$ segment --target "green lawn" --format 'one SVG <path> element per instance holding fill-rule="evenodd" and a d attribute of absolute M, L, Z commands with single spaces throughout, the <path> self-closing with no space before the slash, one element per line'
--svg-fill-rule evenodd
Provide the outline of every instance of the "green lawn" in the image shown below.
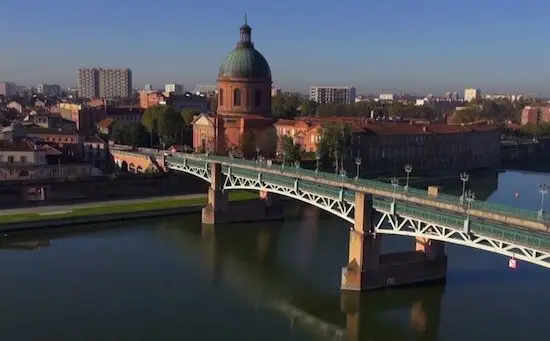
<path fill-rule="evenodd" d="M 69 212 L 61 212 L 57 214 L 22 213 L 0 216 L 0 223 L 9 223 L 27 221 L 45 220 L 72 217 L 90 216 L 94 215 L 120 213 L 148 211 L 173 208 L 191 206 L 201 206 L 206 204 L 206 198 L 192 198 L 188 199 L 173 199 L 136 203 L 108 205 L 74 209 Z M 258 194 L 254 192 L 244 191 L 231 191 L 229 194 L 229 201 L 238 201 L 258 198 Z"/>

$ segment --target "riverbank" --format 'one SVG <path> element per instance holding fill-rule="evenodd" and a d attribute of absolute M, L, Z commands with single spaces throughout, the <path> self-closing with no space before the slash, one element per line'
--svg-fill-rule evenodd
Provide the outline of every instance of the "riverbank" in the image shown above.
<path fill-rule="evenodd" d="M 206 195 L 190 195 L 186 196 L 153 198 L 134 200 L 129 203 L 123 201 L 111 202 L 100 202 L 77 205 L 72 205 L 34 208 L 8 210 L 0 211 L 0 231 L 9 231 L 62 226 L 75 224 L 94 223 L 122 220 L 147 218 L 188 213 L 200 213 L 207 200 Z M 229 201 L 246 201 L 258 198 L 257 193 L 242 191 L 229 193 Z"/>

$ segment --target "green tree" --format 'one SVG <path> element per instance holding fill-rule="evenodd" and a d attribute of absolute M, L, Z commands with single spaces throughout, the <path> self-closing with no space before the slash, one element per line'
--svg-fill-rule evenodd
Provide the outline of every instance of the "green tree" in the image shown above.
<path fill-rule="evenodd" d="M 294 142 L 293 137 L 286 135 L 281 138 L 281 146 L 282 150 L 285 154 L 285 162 L 289 162 L 292 163 L 296 161 L 301 161 L 303 156 L 303 151 L 302 146 Z"/>
<path fill-rule="evenodd" d="M 298 108 L 301 104 L 301 100 L 299 96 L 294 94 L 286 94 L 280 93 L 272 97 L 272 112 L 273 116 L 280 118 L 286 118 L 288 119 L 296 117 L 298 113 Z"/>
<path fill-rule="evenodd" d="M 303 101 L 302 102 L 300 106 L 300 111 L 302 114 L 303 115 L 312 115 L 316 114 L 317 106 L 317 102 L 308 99 Z"/>
<path fill-rule="evenodd" d="M 164 147 L 175 143 L 182 129 L 183 121 L 182 115 L 178 113 L 170 106 L 165 106 L 163 111 L 159 113 L 156 119 L 156 129 L 158 135 Z"/>
<path fill-rule="evenodd" d="M 190 126 L 195 116 L 200 114 L 201 113 L 200 110 L 196 109 L 184 109 L 181 113 L 182 118 L 184 123 L 186 126 Z"/>
<path fill-rule="evenodd" d="M 274 156 L 277 149 L 277 136 L 276 132 L 274 128 L 270 128 L 258 131 L 254 138 L 255 146 L 260 147 L 261 153 L 264 157 L 270 157 Z"/>
<path fill-rule="evenodd" d="M 324 168 L 328 168 L 333 164 L 337 170 L 343 162 L 342 159 L 348 150 L 351 143 L 351 132 L 348 126 L 336 123 L 330 123 L 322 125 L 321 129 L 321 138 L 317 146 L 317 152 L 320 156 L 321 166 Z"/>

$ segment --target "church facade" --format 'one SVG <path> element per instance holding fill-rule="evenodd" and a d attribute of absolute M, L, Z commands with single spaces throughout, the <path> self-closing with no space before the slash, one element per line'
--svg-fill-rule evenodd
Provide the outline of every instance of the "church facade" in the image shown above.
<path fill-rule="evenodd" d="M 258 147 L 264 150 L 264 154 L 269 154 L 275 151 L 271 143 L 266 142 L 272 137 L 276 139 L 273 125 L 274 121 L 271 115 L 271 99 L 272 77 L 268 62 L 260 52 L 256 50 L 252 41 L 251 30 L 245 19 L 245 24 L 240 27 L 240 38 L 235 49 L 226 57 L 219 69 L 217 83 L 217 109 L 215 114 L 202 114 L 193 121 L 193 145 L 196 150 L 219 154 L 225 154 L 230 150 L 246 152 L 244 149 L 254 149 Z"/>

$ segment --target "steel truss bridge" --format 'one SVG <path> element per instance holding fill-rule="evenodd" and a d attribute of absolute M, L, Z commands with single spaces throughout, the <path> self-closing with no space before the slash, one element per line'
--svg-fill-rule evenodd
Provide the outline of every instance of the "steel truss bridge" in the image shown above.
<path fill-rule="evenodd" d="M 460 202 L 459 197 L 441 194 L 436 197 L 429 196 L 427 191 L 396 186 L 378 181 L 363 179 L 352 179 L 335 174 L 280 165 L 275 165 L 220 156 L 178 153 L 170 156 L 164 156 L 166 167 L 171 170 L 191 174 L 211 183 L 211 163 L 220 163 L 222 167 L 223 181 L 223 190 L 249 190 L 266 191 L 301 201 L 317 207 L 354 224 L 355 192 L 372 193 L 374 210 L 378 212 L 373 233 L 427 238 L 461 245 L 500 254 L 550 268 L 550 218 L 540 216 L 537 212 L 478 201 L 471 202 L 468 219 L 466 206 Z"/>

